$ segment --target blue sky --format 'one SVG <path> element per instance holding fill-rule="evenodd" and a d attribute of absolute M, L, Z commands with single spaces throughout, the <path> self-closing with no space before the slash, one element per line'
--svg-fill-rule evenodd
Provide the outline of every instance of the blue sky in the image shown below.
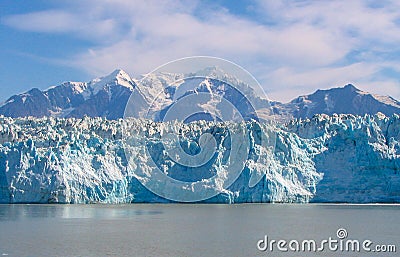
<path fill-rule="evenodd" d="M 123 68 L 133 77 L 146 73 L 167 62 L 179 58 L 196 55 L 208 55 L 228 59 L 245 68 L 257 78 L 271 99 L 287 101 L 301 94 L 311 93 L 318 88 L 323 89 L 352 83 L 364 90 L 394 97 L 400 100 L 400 1 L 283 1 L 179 1 L 175 0 L 167 1 L 94 0 L 80 1 L 23 1 L 1 0 L 0 8 L 0 102 L 13 94 L 22 92 L 34 87 L 44 89 L 68 80 L 85 81 L 111 73 L 116 68 Z"/>

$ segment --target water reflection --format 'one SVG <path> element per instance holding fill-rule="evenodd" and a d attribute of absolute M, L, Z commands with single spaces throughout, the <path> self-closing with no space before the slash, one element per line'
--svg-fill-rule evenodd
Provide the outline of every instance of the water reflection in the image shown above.
<path fill-rule="evenodd" d="M 42 218 L 83 219 L 116 219 L 131 218 L 137 216 L 151 216 L 164 214 L 160 208 L 148 206 L 144 208 L 142 205 L 31 205 L 27 204 L 25 205 L 0 205 L 0 221 L 14 221 L 23 219 Z"/>

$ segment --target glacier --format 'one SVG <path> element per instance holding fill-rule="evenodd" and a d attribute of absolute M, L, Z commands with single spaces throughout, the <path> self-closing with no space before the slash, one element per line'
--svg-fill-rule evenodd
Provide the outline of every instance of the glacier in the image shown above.
<path fill-rule="evenodd" d="M 211 203 L 292 202 L 305 203 L 309 202 L 372 203 L 400 203 L 400 119 L 398 115 L 386 116 L 379 113 L 375 115 L 317 115 L 307 119 L 295 119 L 285 124 L 271 124 L 255 121 L 249 121 L 238 123 L 198 121 L 186 124 L 178 121 L 160 122 L 133 118 L 110 120 L 101 117 L 65 118 L 44 117 L 40 118 L 20 118 L 0 117 L 0 203 L 116 203 L 173 202 L 154 193 L 144 186 L 138 173 L 149 173 L 149 161 L 144 152 L 150 151 L 158 167 L 168 176 L 194 185 L 226 171 L 226 156 L 231 148 L 224 139 L 235 133 L 241 128 L 246 128 L 248 154 L 243 164 L 243 169 L 237 179 L 227 188 L 216 185 L 212 188 L 217 194 L 213 197 L 202 201 Z M 205 167 L 198 169 L 175 164 L 165 152 L 161 136 L 169 131 L 180 132 L 179 143 L 189 155 L 201 152 L 199 140 L 202 134 L 209 133 L 215 138 L 217 152 Z M 261 138 L 273 139 L 273 147 L 262 142 Z M 159 183 L 160 190 L 173 190 L 166 185 Z M 129 162 L 125 149 L 130 151 L 133 163 Z M 181 190 L 194 190 L 189 187 Z"/>

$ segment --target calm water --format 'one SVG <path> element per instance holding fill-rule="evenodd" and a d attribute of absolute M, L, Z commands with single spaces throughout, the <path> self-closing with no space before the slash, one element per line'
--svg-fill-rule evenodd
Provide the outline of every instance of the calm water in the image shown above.
<path fill-rule="evenodd" d="M 400 248 L 400 206 L 370 205 L 365 206 L 349 205 L 281 205 L 265 204 L 221 205 L 165 205 L 153 204 L 141 205 L 0 205 L 0 256 L 399 256 Z M 363 240 L 368 239 L 383 244 L 397 244 L 397 253 L 373 254 L 341 252 L 298 253 L 262 252 L 257 249 L 257 242 L 266 235 L 273 239 L 300 240 L 310 239 L 321 240 L 330 237 L 336 238 L 336 232 L 340 227 L 347 228 L 348 238 Z"/>

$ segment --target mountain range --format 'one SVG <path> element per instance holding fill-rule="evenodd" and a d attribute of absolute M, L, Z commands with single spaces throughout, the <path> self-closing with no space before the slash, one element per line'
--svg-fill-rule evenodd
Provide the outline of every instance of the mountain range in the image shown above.
<path fill-rule="evenodd" d="M 34 88 L 26 92 L 12 96 L 0 106 L 0 115 L 16 118 L 29 116 L 38 117 L 50 116 L 57 117 L 73 117 L 80 118 L 84 116 L 95 117 L 105 117 L 109 119 L 116 119 L 124 117 L 125 108 L 130 98 L 129 108 L 126 114 L 138 118 L 147 118 L 155 120 L 165 120 L 168 110 L 180 100 L 184 104 L 179 108 L 196 114 L 191 117 L 187 117 L 187 121 L 202 119 L 209 120 L 214 118 L 213 108 L 222 105 L 223 98 L 233 104 L 245 119 L 254 118 L 258 114 L 256 118 L 265 118 L 272 115 L 279 120 L 287 120 L 293 118 L 310 118 L 316 114 L 326 114 L 331 115 L 335 113 L 362 115 L 380 112 L 388 116 L 400 112 L 400 102 L 389 96 L 382 96 L 362 91 L 350 84 L 343 87 L 317 91 L 309 95 L 300 96 L 287 103 L 268 100 L 256 94 L 252 88 L 232 77 L 214 66 L 199 72 L 201 76 L 170 73 L 158 73 L 135 79 L 130 77 L 125 71 L 118 69 L 106 76 L 86 82 L 65 82 L 60 85 L 44 90 Z M 229 113 L 224 119 L 234 119 L 235 113 Z M 189 97 L 195 94 L 197 103 Z M 186 105 L 183 98 L 188 97 Z"/>

